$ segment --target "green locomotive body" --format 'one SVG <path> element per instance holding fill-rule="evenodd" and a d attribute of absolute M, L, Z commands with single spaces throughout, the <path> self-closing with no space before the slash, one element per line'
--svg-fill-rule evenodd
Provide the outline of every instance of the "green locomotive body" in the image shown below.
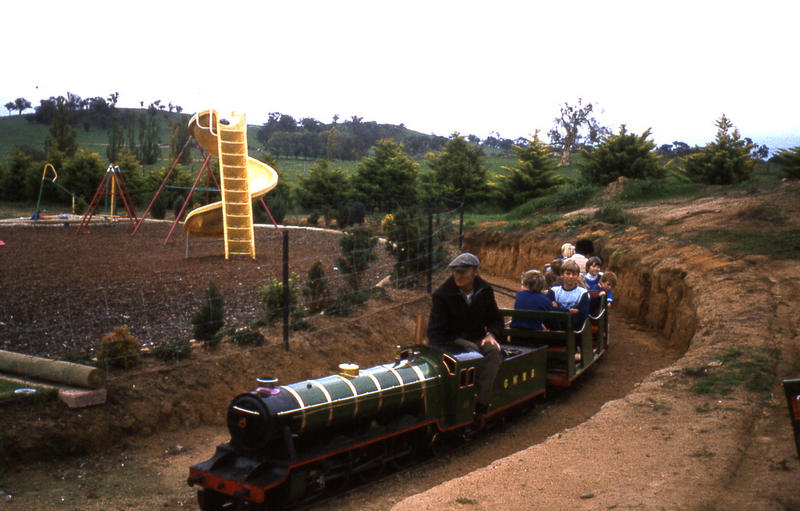
<path fill-rule="evenodd" d="M 484 360 L 480 354 L 459 347 L 445 348 L 428 345 L 417 345 L 400 350 L 394 362 L 365 369 L 344 363 L 339 374 L 283 385 L 267 378 L 258 389 L 235 397 L 228 409 L 227 422 L 232 441 L 218 447 L 213 457 L 190 468 L 188 483 L 199 486 L 198 498 L 202 511 L 213 511 L 230 508 L 262 510 L 300 504 L 320 494 L 335 490 L 354 478 L 369 478 L 389 466 L 428 450 L 441 436 L 457 435 L 469 429 L 474 422 L 476 376 Z M 515 343 L 503 345 L 504 360 L 493 385 L 491 405 L 485 417 L 490 421 L 523 403 L 545 394 L 549 385 L 568 385 L 604 353 L 608 343 L 607 314 L 603 313 L 591 317 L 580 331 L 525 333 L 510 330 Z M 532 313 L 548 314 L 569 324 L 568 313 Z M 502 313 L 513 318 L 517 312 L 529 318 L 531 313 L 506 310 Z"/>

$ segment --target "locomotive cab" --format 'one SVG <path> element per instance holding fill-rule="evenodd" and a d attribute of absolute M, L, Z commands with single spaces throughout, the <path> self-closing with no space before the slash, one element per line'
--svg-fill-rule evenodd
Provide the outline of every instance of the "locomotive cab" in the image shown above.
<path fill-rule="evenodd" d="M 459 347 L 441 352 L 441 362 L 446 371 L 445 378 L 446 383 L 443 388 L 442 427 L 447 428 L 472 421 L 476 398 L 475 384 L 477 374 L 484 362 L 484 357 L 478 353 Z"/>

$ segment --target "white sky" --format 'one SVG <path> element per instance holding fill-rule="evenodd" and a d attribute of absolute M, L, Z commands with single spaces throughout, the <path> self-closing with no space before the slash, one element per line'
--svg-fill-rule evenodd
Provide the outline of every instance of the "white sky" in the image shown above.
<path fill-rule="evenodd" d="M 744 136 L 772 148 L 800 146 L 800 108 L 798 101 L 800 0 L 747 2 L 735 0 L 605 1 L 415 0 L 393 1 L 217 1 L 139 0 L 134 2 L 25 0 L 5 3 L 0 41 L 3 69 L 0 79 L 0 106 L 21 96 L 38 106 L 39 100 L 72 92 L 82 97 L 106 96 L 118 90 L 122 107 L 160 100 L 181 105 L 188 114 L 208 108 L 244 111 L 250 124 L 259 124 L 273 111 L 330 122 L 335 113 L 343 120 L 357 114 L 366 121 L 399 124 L 418 131 L 447 136 L 455 131 L 484 138 L 495 131 L 505 138 L 528 137 L 538 128 L 545 140 L 562 103 L 596 102 L 598 120 L 616 131 L 621 123 L 637 134 L 652 126 L 652 138 L 658 145 L 678 140 L 701 146 L 715 138 L 715 121 L 725 112 Z"/>

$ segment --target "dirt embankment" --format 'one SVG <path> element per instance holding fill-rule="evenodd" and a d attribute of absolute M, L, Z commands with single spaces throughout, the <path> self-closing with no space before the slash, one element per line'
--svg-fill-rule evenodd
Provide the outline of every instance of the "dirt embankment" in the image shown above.
<path fill-rule="evenodd" d="M 316 317 L 314 331 L 292 333 L 289 352 L 274 335 L 269 338 L 271 346 L 255 348 L 240 347 L 225 343 L 209 352 L 199 345 L 191 359 L 175 363 L 163 363 L 149 358 L 142 369 L 111 372 L 107 382 L 108 402 L 105 406 L 68 410 L 60 403 L 44 402 L 32 405 L 24 402 L 2 406 L 0 413 L 4 427 L 0 435 L 1 461 L 14 464 L 48 459 L 67 454 L 92 454 L 125 442 L 130 437 L 145 437 L 166 432 L 192 429 L 202 425 L 215 425 L 224 428 L 226 405 L 234 396 L 257 386 L 256 378 L 270 376 L 285 382 L 322 377 L 336 371 L 339 363 L 357 361 L 364 367 L 385 363 L 395 357 L 396 343 L 413 345 L 417 315 L 426 313 L 430 306 L 427 297 L 409 291 L 391 290 L 389 299 L 370 302 L 357 319 Z"/>
<path fill-rule="evenodd" d="M 800 470 L 782 394 L 774 378 L 770 393 L 749 392 L 746 386 L 758 377 L 747 372 L 765 362 L 780 378 L 800 374 L 798 283 L 800 269 L 795 261 L 774 261 L 762 256 L 734 260 L 719 253 L 630 228 L 622 233 L 591 228 L 568 239 L 561 233 L 539 230 L 521 235 L 493 232 L 470 232 L 464 246 L 480 256 L 486 273 L 513 275 L 532 267 L 540 268 L 562 243 L 584 235 L 598 240 L 597 249 L 621 281 L 615 292 L 615 310 L 640 323 L 641 327 L 662 332 L 669 343 L 687 351 L 675 364 L 654 372 L 624 398 L 610 401 L 587 422 L 457 479 L 400 502 L 392 509 L 462 509 L 465 502 L 473 509 L 528 508 L 534 503 L 537 509 L 800 509 L 797 480 Z M 729 394 L 698 394 L 691 389 L 702 380 L 722 382 L 728 378 L 737 381 Z M 738 209 L 735 200 L 729 207 L 734 214 Z"/>

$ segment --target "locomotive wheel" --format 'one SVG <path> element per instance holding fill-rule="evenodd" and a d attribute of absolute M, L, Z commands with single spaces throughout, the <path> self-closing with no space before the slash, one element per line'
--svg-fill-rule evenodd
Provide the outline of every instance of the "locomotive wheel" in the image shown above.
<path fill-rule="evenodd" d="M 203 511 L 222 511 L 225 504 L 229 502 L 229 497 L 223 494 L 203 489 L 205 490 L 199 490 L 197 495 L 199 507 Z"/>
<path fill-rule="evenodd" d="M 264 511 L 267 509 L 265 505 L 254 504 L 246 502 L 242 503 L 235 502 L 232 498 L 227 495 L 209 490 L 198 490 L 198 502 L 199 506 L 202 511 Z"/>

